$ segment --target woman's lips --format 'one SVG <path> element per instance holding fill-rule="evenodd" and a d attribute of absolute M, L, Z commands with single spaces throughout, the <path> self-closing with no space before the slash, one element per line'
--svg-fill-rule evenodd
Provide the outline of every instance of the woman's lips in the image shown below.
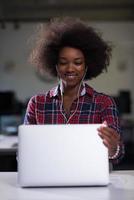
<path fill-rule="evenodd" d="M 75 74 L 67 73 L 66 72 L 65 77 L 72 78 L 74 78 L 78 75 Z"/>

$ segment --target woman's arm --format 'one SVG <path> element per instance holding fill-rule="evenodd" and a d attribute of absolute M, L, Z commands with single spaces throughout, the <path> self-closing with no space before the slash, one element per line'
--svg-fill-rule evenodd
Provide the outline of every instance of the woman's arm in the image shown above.
<path fill-rule="evenodd" d="M 36 119 L 35 106 L 36 102 L 35 104 L 35 96 L 33 96 L 29 101 L 27 107 L 24 120 L 24 124 L 36 124 Z"/>

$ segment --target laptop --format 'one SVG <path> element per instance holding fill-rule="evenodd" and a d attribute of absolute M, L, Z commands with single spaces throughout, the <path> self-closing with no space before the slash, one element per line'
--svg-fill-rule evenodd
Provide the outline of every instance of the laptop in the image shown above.
<path fill-rule="evenodd" d="M 109 181 L 109 174 L 108 151 L 104 145 L 101 138 L 99 137 L 97 129 L 102 124 L 69 124 L 63 125 L 20 125 L 19 128 L 18 159 L 18 182 L 21 187 L 36 187 L 67 186 L 104 186 L 108 185 Z"/>

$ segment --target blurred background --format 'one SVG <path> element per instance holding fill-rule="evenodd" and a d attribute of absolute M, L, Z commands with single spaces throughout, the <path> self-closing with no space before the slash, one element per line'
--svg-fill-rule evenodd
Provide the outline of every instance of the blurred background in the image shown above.
<path fill-rule="evenodd" d="M 37 93 L 48 90 L 57 84 L 57 81 L 47 75 L 42 77 L 28 62 L 28 58 L 31 47 L 31 37 L 36 31 L 37 24 L 48 22 L 52 17 L 69 16 L 79 17 L 87 22 L 101 32 L 104 39 L 111 42 L 114 45 L 112 57 L 108 71 L 102 74 L 88 83 L 97 90 L 108 94 L 114 97 L 119 109 L 122 128 L 126 151 L 126 156 L 119 165 L 114 168 L 117 169 L 134 169 L 134 1 L 132 0 L 72 0 L 14 0 L 10 1 L 6 0 L 0 0 L 0 171 L 16 171 L 16 159 L 15 157 L 17 149 L 17 133 L 18 125 L 22 124 L 27 103 L 30 97 Z"/>

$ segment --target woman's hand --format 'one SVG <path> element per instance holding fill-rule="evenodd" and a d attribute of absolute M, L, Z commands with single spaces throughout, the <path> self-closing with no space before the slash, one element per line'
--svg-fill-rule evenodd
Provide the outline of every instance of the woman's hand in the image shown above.
<path fill-rule="evenodd" d="M 99 128 L 98 129 L 99 135 L 102 139 L 105 146 L 108 148 L 109 156 L 110 157 L 114 156 L 117 150 L 117 148 L 120 143 L 120 135 L 113 129 L 108 127 L 105 121 L 104 123 L 104 127 L 103 125 Z"/>

